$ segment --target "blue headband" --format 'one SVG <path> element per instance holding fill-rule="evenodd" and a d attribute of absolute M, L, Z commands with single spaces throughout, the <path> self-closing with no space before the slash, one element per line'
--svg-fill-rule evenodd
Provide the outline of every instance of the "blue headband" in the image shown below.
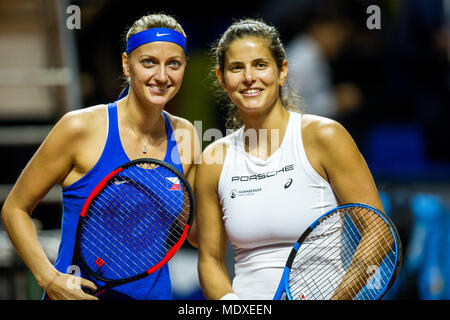
<path fill-rule="evenodd" d="M 172 29 L 166 28 L 153 28 L 146 30 L 142 31 L 133 35 L 128 39 L 127 44 L 126 53 L 129 54 L 135 49 L 140 46 L 147 43 L 159 41 L 171 42 L 176 44 L 182 47 L 186 54 L 186 38 L 180 33 Z"/>
<path fill-rule="evenodd" d="M 171 42 L 177 44 L 182 47 L 186 54 L 186 38 L 180 33 L 172 29 L 168 28 L 153 28 L 146 30 L 142 31 L 133 35 L 128 39 L 127 44 L 126 53 L 129 54 L 135 49 L 140 46 L 147 43 L 159 41 Z M 128 84 L 123 90 L 119 96 L 116 101 L 121 99 L 127 95 L 129 88 Z"/>

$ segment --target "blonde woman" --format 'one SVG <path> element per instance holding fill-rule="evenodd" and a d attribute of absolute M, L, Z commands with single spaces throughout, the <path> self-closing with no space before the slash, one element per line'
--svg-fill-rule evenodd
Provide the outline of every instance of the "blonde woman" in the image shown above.
<path fill-rule="evenodd" d="M 190 122 L 163 111 L 164 107 L 176 94 L 181 86 L 186 66 L 186 36 L 181 26 L 173 17 L 162 14 L 155 14 L 142 17 L 133 24 L 127 35 L 127 49 L 122 56 L 123 71 L 129 83 L 117 102 L 94 106 L 68 113 L 59 120 L 23 171 L 7 199 L 2 210 L 2 220 L 16 249 L 45 292 L 45 296 L 51 299 L 99 299 L 84 292 L 81 287 L 95 289 L 98 284 L 81 272 L 80 279 L 67 273 L 71 268 L 77 221 L 82 205 L 97 183 L 110 171 L 129 160 L 145 157 L 160 159 L 170 163 L 193 182 L 194 168 L 194 148 L 178 148 L 182 138 L 179 132 L 191 134 L 191 142 L 196 140 L 195 130 Z M 34 208 L 44 196 L 55 184 L 61 185 L 63 207 L 62 238 L 56 262 L 52 265 L 42 249 L 30 218 Z M 108 290 L 98 297 L 106 299 L 171 299 L 171 283 L 168 268 L 167 264 L 158 271 L 140 280 Z M 188 240 L 196 246 L 196 232 L 194 226 Z"/>

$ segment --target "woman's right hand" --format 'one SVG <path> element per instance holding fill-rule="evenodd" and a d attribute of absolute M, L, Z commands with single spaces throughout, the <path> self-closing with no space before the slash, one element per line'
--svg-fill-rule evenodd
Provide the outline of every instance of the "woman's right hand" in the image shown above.
<path fill-rule="evenodd" d="M 74 275 L 62 273 L 58 273 L 55 277 L 53 281 L 48 285 L 45 291 L 49 299 L 54 300 L 98 300 L 98 297 L 86 293 L 80 288 L 84 287 L 93 291 L 97 290 L 97 286 L 92 282 L 88 280 Z"/>

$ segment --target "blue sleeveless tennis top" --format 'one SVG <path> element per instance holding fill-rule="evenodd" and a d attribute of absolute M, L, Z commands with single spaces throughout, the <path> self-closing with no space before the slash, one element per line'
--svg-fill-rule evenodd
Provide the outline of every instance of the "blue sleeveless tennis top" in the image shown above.
<path fill-rule="evenodd" d="M 74 273 L 93 282 L 99 287 L 104 284 L 100 281 L 96 280 L 72 264 L 78 218 L 82 208 L 88 196 L 98 183 L 111 171 L 130 160 L 124 150 L 120 138 L 118 125 L 117 102 L 108 104 L 107 108 L 108 114 L 108 133 L 107 140 L 100 158 L 96 164 L 89 172 L 76 182 L 62 189 L 62 200 L 63 208 L 61 241 L 57 258 L 55 262 L 56 269 L 63 273 Z M 167 300 L 172 299 L 172 289 L 168 263 L 159 270 L 142 279 L 107 290 L 98 297 L 102 299 L 126 299 L 153 300 L 160 299 Z M 167 137 L 167 148 L 164 161 L 172 165 L 183 174 L 183 168 L 170 122 L 167 116 L 163 111 Z"/>

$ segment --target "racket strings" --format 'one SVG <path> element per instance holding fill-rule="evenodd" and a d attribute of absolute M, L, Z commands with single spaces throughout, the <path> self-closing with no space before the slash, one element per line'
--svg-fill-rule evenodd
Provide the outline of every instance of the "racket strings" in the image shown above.
<path fill-rule="evenodd" d="M 133 259 L 138 259 L 139 263 L 140 261 L 141 268 L 142 270 L 142 266 L 146 266 L 150 264 L 150 263 L 154 263 L 154 261 L 151 262 L 147 260 L 146 259 L 145 263 L 140 260 L 138 256 L 133 254 L 134 250 L 133 252 L 129 251 L 129 256 L 135 258 Z M 162 252 L 160 249 L 159 251 L 163 256 L 165 253 L 166 252 Z M 119 258 L 120 258 L 121 253 L 120 255 L 120 253 L 116 255 L 118 259 Z M 135 260 L 131 260 L 131 263 L 135 262 L 134 261 Z M 116 227 L 121 227 L 116 224 Z M 112 247 L 116 248 L 118 247 L 114 246 Z M 157 246 L 156 249 L 159 249 Z M 137 242 L 135 241 L 134 241 L 135 243 Z M 137 265 L 135 263 L 133 264 Z"/>
<path fill-rule="evenodd" d="M 189 218 L 190 210 L 189 196 L 187 192 L 184 184 L 176 177 L 180 185 L 180 191 L 182 190 L 184 192 L 179 192 L 171 193 L 170 197 L 157 198 L 159 204 L 161 204 L 162 209 L 162 212 L 166 212 L 165 208 L 177 208 L 178 213 L 178 217 L 182 217 L 181 222 L 185 225 Z M 160 182 L 165 180 L 163 179 L 172 178 L 174 173 L 166 169 L 165 171 L 172 176 L 170 177 L 161 174 L 160 170 L 157 170 L 156 165 L 152 165 L 151 171 L 161 177 L 156 181 Z M 161 191 L 160 185 L 156 185 L 152 180 L 145 180 L 147 181 L 142 181 L 144 186 L 151 183 L 151 186 Z M 152 196 L 146 188 L 143 188 L 142 190 L 147 196 Z M 138 176 L 132 172 L 130 174 L 136 178 L 136 180 L 140 180 Z M 173 223 L 175 221 L 169 217 L 169 219 L 165 221 L 169 223 Z M 161 215 L 162 219 L 166 218 L 168 216 L 164 214 Z M 180 210 L 178 208 L 180 203 L 182 203 Z M 178 232 L 178 235 L 181 236 L 181 233 Z M 163 202 L 164 206 L 160 203 Z M 180 222 L 180 219 L 176 220 Z M 177 193 L 179 195 L 177 198 Z"/>
<path fill-rule="evenodd" d="M 330 277 L 327 275 L 323 275 L 315 273 L 315 277 L 322 276 L 323 280 L 327 282 L 328 286 L 329 287 L 335 287 L 337 282 L 336 279 L 331 279 L 335 281 L 331 281 Z M 320 293 L 329 292 L 330 290 L 330 288 L 325 288 L 326 289 L 325 291 L 323 287 L 322 290 L 318 292 Z M 313 285 L 314 283 L 316 287 L 320 287 L 316 281 L 315 282 L 315 278 L 312 278 Z M 337 261 L 339 261 L 341 258 L 339 254 L 338 257 L 332 257 Z M 333 271 L 329 268 L 327 268 L 328 272 L 329 273 Z M 354 250 L 355 249 L 351 249 L 351 254 L 353 254 Z M 320 296 L 320 298 L 324 299 L 324 296 Z M 347 244 L 345 245 L 348 247 L 349 247 Z M 314 293 L 313 296 L 315 296 Z"/>
<path fill-rule="evenodd" d="M 99 215 L 97 217 L 98 220 L 93 220 L 92 223 L 95 223 L 99 230 L 104 231 L 112 238 L 117 237 L 121 238 L 115 241 L 100 241 L 90 229 L 86 227 L 85 231 L 89 233 L 93 237 L 98 240 L 96 244 L 90 243 L 97 246 L 97 249 L 100 249 L 99 244 L 103 250 L 98 250 L 101 252 L 111 251 L 115 258 L 123 262 L 121 258 L 121 249 L 116 246 L 115 243 L 118 240 L 122 240 L 130 243 L 130 240 L 136 244 L 135 248 L 139 246 L 141 250 L 145 250 L 132 238 L 124 238 L 125 233 L 115 233 L 113 234 L 110 232 L 115 230 L 111 228 L 111 226 L 117 229 L 125 230 L 129 229 L 124 227 L 120 220 L 116 219 L 111 215 L 106 216 L 107 220 L 102 219 L 99 211 L 98 210 Z M 144 262 L 139 258 L 136 251 L 129 250 L 128 246 L 122 246 L 127 252 L 129 257 L 137 259 L 141 262 L 140 266 L 150 263 L 149 259 Z M 119 212 L 125 214 L 120 208 L 115 212 Z M 89 237 L 86 235 L 86 240 L 89 241 Z M 105 226 L 109 226 L 109 228 L 105 230 Z M 111 246 L 117 250 L 111 250 Z M 162 255 L 166 253 L 160 251 Z M 132 259 L 129 261 L 134 262 L 134 260 Z M 91 249 L 90 253 L 94 253 Z M 161 237 L 160 240 L 164 240 Z M 153 230 L 153 232 L 157 235 Z"/>
<path fill-rule="evenodd" d="M 312 282 L 307 289 L 304 288 L 305 282 L 300 283 L 297 288 L 292 289 L 293 296 L 300 295 L 308 292 L 308 298 L 320 299 L 324 299 L 329 298 L 330 292 L 334 291 L 342 278 L 344 274 L 344 270 L 339 270 L 340 266 L 340 263 L 336 263 L 341 260 L 341 253 L 337 252 L 335 256 L 328 257 L 324 264 L 319 270 L 313 263 L 308 267 L 315 266 L 314 272 L 314 275 L 309 278 L 309 280 L 307 276 L 304 277 L 308 279 L 308 281 Z M 357 266 L 359 272 L 367 272 L 367 268 L 363 269 L 359 266 Z M 317 282 L 315 278 L 321 278 L 321 282 Z M 355 295 L 359 292 L 353 291 L 353 295 Z M 330 266 L 333 262 L 337 265 Z M 331 278 L 330 274 L 335 275 Z M 300 278 L 297 282 L 301 280 L 305 280 Z M 290 285 L 294 287 L 295 283 Z M 296 276 L 294 273 L 292 277 Z M 317 290 L 318 287 L 321 290 Z M 338 269 L 336 272 L 336 267 Z"/>
<path fill-rule="evenodd" d="M 317 247 L 329 248 L 326 244 L 332 243 L 340 238 L 340 233 L 336 237 L 331 239 L 320 235 L 315 236 L 314 231 L 307 237 L 298 251 L 291 268 L 289 284 L 291 293 L 294 299 L 298 299 L 302 294 L 310 292 L 303 292 L 306 283 L 305 279 L 307 275 L 302 274 L 303 270 L 310 268 L 310 266 L 314 264 L 314 261 L 318 261 L 325 258 L 325 254 L 322 254 L 322 250 L 317 253 Z M 327 229 L 332 229 L 341 230 L 341 220 L 339 219 Z M 326 256 L 326 260 L 330 260 L 335 257 Z M 313 269 L 316 275 L 320 275 L 317 269 Z M 328 232 L 327 236 L 334 233 Z M 314 287 L 319 287 L 316 282 Z M 311 278 L 313 282 L 315 282 L 314 278 Z M 328 217 L 328 221 L 332 217 Z M 320 243 L 316 241 L 320 239 Z M 308 294 L 308 298 L 310 298 L 310 294 Z M 319 291 L 315 293 L 322 293 Z M 330 280 L 325 278 L 326 280 Z"/>
<path fill-rule="evenodd" d="M 149 230 L 152 234 L 159 236 L 162 241 L 161 233 L 157 231 L 165 230 L 166 226 L 166 225 L 161 224 L 159 220 L 154 221 L 158 224 L 152 224 L 156 227 L 158 227 L 155 231 L 154 229 L 148 230 L 150 229 L 144 230 L 141 228 L 142 233 L 146 231 L 147 235 Z M 136 213 L 139 214 L 139 218 L 141 218 L 147 220 L 147 223 L 150 224 L 148 219 L 146 219 L 145 215 L 141 214 L 141 210 L 137 210 Z M 132 225 L 132 220 L 127 220 L 129 221 L 128 225 L 124 225 L 127 226 L 131 226 L 125 230 L 130 230 Z M 136 207 L 138 207 L 138 203 L 132 200 L 132 204 Z M 165 215 L 160 215 L 160 219 L 164 219 Z M 163 222 L 165 222 L 170 223 L 174 221 L 167 221 L 167 220 Z M 128 238 L 131 240 L 135 240 L 137 239 L 135 238 Z M 152 209 L 148 206 L 146 206 L 146 209 Z M 139 228 L 140 224 L 134 224 Z M 149 239 L 154 240 L 154 236 Z M 150 218 L 154 220 L 151 216 L 147 216 Z M 123 213 L 124 213 L 123 210 L 119 210 Z M 137 246 L 143 249 L 140 245 Z M 137 244 L 136 240 L 135 243 L 136 244 Z M 142 204 L 141 207 L 142 209 Z M 126 237 L 125 240 L 127 239 Z"/>
<path fill-rule="evenodd" d="M 167 253 L 168 249 L 176 244 L 180 238 L 189 218 L 190 210 L 190 198 L 185 186 L 179 178 L 175 178 L 176 182 L 180 184 L 179 188 L 173 191 L 167 191 L 166 178 L 174 179 L 174 174 L 168 169 L 169 174 L 163 175 L 158 168 L 151 169 L 152 174 L 157 174 L 158 178 L 148 179 L 144 176 L 148 170 L 127 170 L 126 176 L 119 175 L 123 180 L 115 180 L 118 184 L 122 184 L 120 192 L 114 192 L 113 188 L 106 187 L 103 191 L 105 197 L 98 197 L 94 200 L 99 202 L 98 206 L 92 206 L 93 210 L 91 215 L 95 216 L 93 229 L 95 233 L 101 232 L 105 234 L 105 239 L 100 239 L 90 231 L 90 235 L 97 242 L 83 245 L 83 247 L 94 247 L 95 251 L 86 248 L 94 260 L 103 251 L 108 255 L 112 255 L 109 260 L 118 260 L 122 265 L 126 262 L 126 268 L 134 270 L 128 272 L 121 268 L 120 272 L 112 270 L 114 276 L 118 278 L 129 277 L 146 270 L 157 262 L 161 261 Z M 129 250 L 128 244 L 142 252 L 148 252 L 148 246 L 152 246 L 150 254 L 134 254 L 134 250 Z M 126 255 L 130 257 L 125 261 L 121 258 L 123 250 L 127 251 Z M 121 245 L 110 244 L 109 239 L 113 239 Z M 115 269 L 119 263 L 111 265 L 109 269 Z M 149 201 L 138 201 L 142 198 L 147 198 Z M 170 192 L 170 196 L 157 196 L 166 194 Z M 129 212 L 128 206 L 134 210 Z M 154 212 L 150 215 L 146 215 L 150 211 Z M 111 210 L 104 210 L 111 206 Z M 86 214 L 86 221 L 90 215 Z M 124 208 L 123 203 L 128 204 Z M 178 228 L 173 224 L 177 224 Z"/>
<path fill-rule="evenodd" d="M 180 190 L 182 190 L 185 192 L 180 192 L 180 197 L 176 197 L 176 193 L 172 194 L 172 196 L 167 199 L 162 199 L 167 206 L 171 207 L 181 202 L 186 203 L 186 199 L 185 195 L 186 191 L 183 183 L 175 176 L 180 184 Z M 168 177 L 167 175 L 162 175 L 157 165 L 151 164 L 149 168 L 142 168 L 145 170 L 154 170 L 154 173 L 159 176 L 158 183 L 164 179 L 171 178 L 173 177 L 173 173 L 167 169 L 163 171 L 168 172 L 172 176 Z M 191 206 L 183 206 L 182 210 L 182 214 L 180 213 L 187 222 L 190 213 L 189 208 Z M 160 189 L 160 185 L 156 185 L 151 179 L 145 179 L 145 181 L 141 181 L 142 182 L 144 186 L 150 183 L 154 187 Z M 140 180 L 138 176 L 130 170 L 130 175 L 136 178 L 137 181 L 140 181 Z M 148 191 L 143 188 L 142 192 L 148 193 Z M 168 199 L 172 203 L 167 202 Z"/>
<path fill-rule="evenodd" d="M 105 225 L 111 227 L 111 225 L 116 228 L 118 228 L 123 231 L 134 229 L 130 226 L 140 227 L 140 224 L 133 223 L 133 219 L 126 219 L 128 214 L 119 207 L 116 206 L 109 211 L 106 211 L 106 213 L 114 212 L 117 213 L 122 213 L 122 215 L 116 215 L 118 216 L 110 215 L 105 216 L 109 217 L 108 221 L 101 220 Z M 118 204 L 117 197 L 121 197 L 120 193 L 115 196 L 108 191 L 108 189 L 105 189 L 105 194 L 108 195 L 109 203 L 113 202 Z M 134 242 L 140 249 L 145 249 L 136 242 L 137 239 L 129 237 L 129 238 L 123 237 L 127 234 L 126 232 L 118 233 L 118 235 L 124 240 L 130 240 Z M 160 224 L 160 228 L 155 231 L 154 229 L 149 229 L 145 230 L 141 228 L 141 232 L 148 232 L 149 231 L 155 235 L 162 235 L 156 231 L 160 230 L 166 226 Z M 147 219 L 143 214 L 141 214 L 142 210 L 136 210 L 135 214 L 139 214 L 138 218 Z M 97 200 L 103 202 L 107 207 L 110 205 L 103 201 L 103 197 L 99 197 Z M 97 212 L 97 218 L 101 219 L 101 212 Z M 133 202 L 136 208 L 138 208 L 137 203 Z M 152 236 L 149 240 L 153 240 Z M 124 185 L 125 188 L 129 186 Z M 124 223 L 123 221 L 129 221 L 127 222 Z M 159 238 L 163 241 L 162 237 Z M 125 201 L 127 199 L 122 199 Z M 121 224 L 117 224 L 117 222 Z"/>
<path fill-rule="evenodd" d="M 180 192 L 180 197 L 176 196 L 177 193 L 172 194 L 172 196 L 167 199 L 173 201 L 169 204 L 165 198 L 162 199 L 168 207 L 176 206 L 180 203 L 184 203 L 178 215 L 182 217 L 184 225 L 187 222 L 190 214 L 190 203 L 186 200 L 189 200 L 185 186 L 179 179 L 178 177 L 175 177 L 180 184 L 180 190 L 183 190 L 183 192 Z M 162 175 L 160 171 L 153 165 L 151 169 L 155 171 L 156 174 L 162 179 L 172 178 L 173 177 L 173 173 L 166 169 L 167 172 L 172 175 L 172 177 L 167 177 L 167 175 Z M 154 187 L 159 188 L 156 184 L 150 180 L 148 182 Z M 144 193 L 148 191 L 144 189 Z M 134 175 L 133 173 L 130 174 Z"/>
<path fill-rule="evenodd" d="M 328 277 L 327 281 L 330 285 L 331 282 Z M 340 258 L 336 258 L 337 260 Z M 312 279 L 314 280 L 314 278 Z M 314 282 L 316 281 L 312 281 Z M 347 244 L 347 246 L 348 246 L 348 245 Z M 317 284 L 316 283 L 316 285 L 317 285 Z"/>
<path fill-rule="evenodd" d="M 141 240 L 140 242 L 144 241 L 148 244 L 148 240 L 155 240 L 155 238 L 159 238 L 159 240 L 164 241 L 167 249 L 174 246 L 182 236 L 184 228 L 186 225 L 186 221 L 181 221 L 183 225 L 179 225 L 179 228 L 176 228 L 176 224 L 180 222 L 180 218 L 174 219 L 172 217 L 168 217 L 163 214 L 161 214 L 156 218 L 152 216 L 151 218 L 155 223 L 151 225 L 155 228 L 150 229 L 142 230 L 141 231 L 149 236 L 145 240 Z M 159 251 L 165 256 L 167 250 L 163 251 L 165 252 Z M 145 209 L 152 210 L 147 204 Z M 144 214 L 141 218 L 145 219 Z M 186 218 L 182 220 L 187 220 Z"/>
<path fill-rule="evenodd" d="M 115 268 L 109 268 L 109 271 L 113 273 L 117 277 L 121 277 L 125 274 L 129 277 L 133 276 L 128 271 L 122 268 L 122 265 L 126 265 L 127 263 L 123 260 L 121 255 L 116 255 L 115 258 L 117 258 L 121 263 L 117 263 L 116 266 L 118 268 L 123 272 L 119 273 L 118 273 Z M 82 244 L 83 248 L 88 251 L 93 255 L 99 254 L 98 253 L 91 250 L 90 247 L 85 244 Z M 97 245 L 98 243 L 99 242 L 95 243 L 93 242 L 88 238 L 85 240 L 88 241 L 92 244 L 90 245 Z M 94 236 L 95 237 L 96 236 L 92 234 L 92 236 Z M 113 251 L 112 251 L 113 253 L 115 252 Z"/>
<path fill-rule="evenodd" d="M 375 228 L 378 232 L 369 231 L 369 235 L 364 240 L 372 244 L 364 247 L 359 251 L 364 250 L 362 256 L 357 258 L 363 261 L 358 264 L 351 265 L 359 269 L 359 274 L 365 274 L 360 271 L 365 271 L 366 276 L 362 279 L 356 279 L 357 293 L 352 285 L 348 286 L 344 286 L 339 290 L 334 293 L 338 296 L 343 290 L 350 291 L 354 296 L 358 293 L 360 299 L 374 299 L 390 279 L 396 264 L 395 257 L 391 259 L 395 249 L 394 244 L 394 238 L 389 227 L 381 217 L 376 214 L 372 214 L 369 223 L 368 228 Z M 357 214 L 353 217 L 361 224 Z M 368 230 L 364 230 L 364 237 Z M 369 283 L 371 287 L 365 287 Z M 374 281 L 379 281 L 379 283 L 374 283 Z M 374 225 L 375 218 L 377 220 Z M 383 238 L 381 242 L 380 236 Z M 360 270 L 365 267 L 365 270 Z M 360 290 L 366 288 L 366 290 Z"/>
<path fill-rule="evenodd" d="M 357 235 L 348 226 L 345 231 L 353 233 L 348 238 L 346 233 L 342 238 L 344 227 L 344 213 L 338 212 L 340 218 L 336 220 L 333 224 L 328 226 L 328 230 L 334 229 L 337 230 L 341 229 L 341 232 L 326 232 L 334 236 L 333 238 L 325 237 L 318 243 L 319 236 L 315 236 L 313 232 L 307 237 L 302 245 L 291 269 L 290 280 L 291 293 L 294 298 L 304 298 L 303 294 L 307 293 L 309 298 L 325 299 L 336 289 L 345 272 L 342 267 L 342 260 L 347 260 L 349 265 L 359 242 L 353 241 L 357 238 L 361 239 L 361 235 L 356 228 Z M 371 254 L 377 262 L 377 258 L 374 254 L 378 255 L 378 264 L 382 263 L 384 259 L 388 256 L 387 260 L 390 265 L 394 264 L 382 246 L 383 254 L 378 250 L 374 250 L 373 244 L 371 246 L 364 248 L 364 255 L 359 258 L 366 262 Z M 385 234 L 381 233 L 387 243 L 392 243 L 392 236 L 389 231 L 389 228 L 383 228 L 391 236 L 387 238 Z M 339 247 L 330 252 L 329 247 L 329 243 L 342 243 Z M 368 272 L 364 269 L 364 264 L 353 266 L 359 269 L 359 273 L 363 274 Z M 358 213 L 353 213 L 352 217 L 356 217 Z M 383 279 L 388 278 L 388 275 L 383 275 Z M 366 278 L 368 279 L 376 273 L 374 273 Z M 384 224 L 383 220 L 379 218 L 382 224 Z M 321 267 L 315 266 L 321 263 Z M 352 292 L 355 295 L 359 292 Z M 302 266 L 298 265 L 302 262 Z M 360 221 L 357 222 L 361 225 Z"/>
<path fill-rule="evenodd" d="M 145 270 L 144 266 L 154 263 L 154 262 L 147 259 L 138 255 L 136 250 L 131 250 L 126 246 L 119 247 L 115 244 L 121 240 L 125 241 L 129 243 L 131 239 L 126 239 L 123 233 L 111 233 L 112 228 L 105 229 L 105 226 L 111 226 L 111 225 L 117 229 L 125 229 L 122 224 L 118 224 L 120 221 L 111 217 L 106 221 L 99 216 L 96 216 L 98 220 L 94 220 L 90 223 L 96 223 L 92 225 L 96 231 L 104 231 L 111 239 L 116 237 L 116 241 L 105 241 L 100 239 L 95 235 L 99 232 L 93 233 L 90 228 L 85 228 L 84 231 L 88 234 L 84 234 L 83 240 L 91 242 L 88 244 L 82 241 L 81 246 L 92 254 L 92 259 L 94 259 L 103 253 L 108 252 L 109 258 L 110 260 L 114 260 L 120 262 L 110 266 L 111 267 L 107 269 L 112 272 L 117 276 L 120 276 L 115 270 L 116 267 L 120 268 L 126 276 L 131 277 L 130 273 L 123 270 L 122 265 L 127 265 L 130 269 L 131 267 L 130 263 L 135 265 L 134 266 L 138 268 L 133 270 L 133 273 L 137 273 Z M 129 262 L 125 262 L 122 258 L 124 251 L 129 258 Z M 99 251 L 95 252 L 89 249 L 93 246 Z M 94 244 L 90 239 L 90 236 L 97 240 Z M 166 253 L 157 248 L 162 256 Z M 118 212 L 125 213 L 120 208 Z M 144 262 L 141 258 L 145 259 Z"/>
<path fill-rule="evenodd" d="M 165 212 L 164 208 L 170 206 L 173 204 L 177 205 L 182 201 L 183 205 L 178 215 L 177 222 L 179 224 L 181 231 L 176 228 L 171 229 L 171 234 L 175 239 L 166 238 L 169 243 L 170 247 L 173 246 L 182 235 L 182 231 L 186 225 L 189 217 L 189 213 L 190 203 L 188 203 L 189 197 L 185 188 L 184 183 L 180 189 L 184 191 L 181 193 L 182 197 L 176 197 L 179 201 L 178 203 L 173 201 L 169 203 L 164 199 L 157 199 L 164 201 L 166 206 L 162 206 L 163 209 L 162 212 Z M 164 213 L 158 216 L 167 224 L 173 225 L 174 221 L 173 217 L 168 217 Z M 159 220 L 157 220 L 160 227 L 158 231 L 167 229 L 166 225 L 161 224 Z M 144 189 L 143 191 L 148 195 L 149 195 L 148 191 Z M 163 176 L 157 172 L 163 179 L 168 177 Z M 156 187 L 154 183 L 150 181 L 151 184 Z"/>
<path fill-rule="evenodd" d="M 154 228 L 145 230 L 141 229 L 140 231 L 149 235 L 153 235 L 160 236 L 160 239 L 162 239 L 161 234 L 159 231 L 164 230 L 167 228 L 166 224 L 170 224 L 174 223 L 174 219 L 166 218 L 166 215 L 162 214 L 157 217 L 162 219 L 156 219 L 151 215 L 147 216 L 150 220 L 146 219 L 146 217 L 142 214 L 142 210 L 140 210 L 136 210 L 135 214 L 139 214 L 138 218 L 141 218 L 147 221 L 147 224 L 156 227 Z M 144 209 L 150 210 L 154 208 L 149 207 L 147 202 L 143 202 L 139 204 L 134 200 L 135 196 L 130 198 L 132 206 L 138 207 L 140 205 L 142 209 L 142 205 L 146 206 Z M 147 196 L 154 197 L 147 192 L 146 192 Z M 154 223 L 149 223 L 151 219 Z M 137 227 L 141 226 L 138 223 L 136 226 Z M 153 236 L 151 236 L 150 239 L 153 240 Z M 127 229 L 133 229 L 132 227 Z M 132 239 L 134 238 L 129 238 Z"/>
<path fill-rule="evenodd" d="M 336 257 L 327 258 L 332 261 L 324 262 L 328 264 L 326 270 L 329 273 L 333 273 L 334 277 L 332 278 L 327 274 L 322 274 L 325 272 L 323 269 L 321 273 L 316 272 L 313 276 L 309 277 L 307 285 L 309 286 L 305 289 L 305 283 L 300 284 L 299 294 L 303 293 L 307 293 L 309 298 L 326 299 L 330 292 L 334 291 L 343 275 L 341 268 L 341 266 L 336 262 L 340 259 L 339 255 Z M 319 282 L 315 279 L 320 277 L 324 277 Z M 320 287 L 320 291 L 312 291 Z M 296 291 L 294 288 L 293 291 L 294 296 L 296 295 Z M 311 264 L 310 267 L 315 265 Z M 317 268 L 314 270 L 318 271 Z M 331 265 L 334 263 L 336 265 Z M 334 262 L 332 259 L 334 258 Z M 356 292 L 353 293 L 356 294 Z"/>
<path fill-rule="evenodd" d="M 113 258 L 121 262 L 115 266 L 121 269 L 123 274 L 130 275 L 128 272 L 124 271 L 121 265 L 127 265 L 122 258 L 123 254 L 119 254 L 124 248 L 127 252 L 127 256 L 134 258 L 129 261 L 135 264 L 136 268 L 145 264 L 136 253 L 136 251 L 129 250 L 128 246 L 123 246 L 120 248 L 115 244 L 119 241 L 102 241 L 91 231 L 91 227 L 83 229 L 92 237 L 97 240 L 94 244 L 86 233 L 84 240 L 90 242 L 91 246 L 95 246 L 98 250 L 98 252 L 91 251 L 88 244 L 87 246 L 83 241 L 81 244 L 86 250 L 93 254 L 93 258 L 101 252 L 109 251 L 114 256 Z M 114 230 L 111 225 L 117 229 L 124 229 L 124 224 L 117 224 L 118 220 L 113 218 L 112 215 L 101 215 L 106 211 L 101 211 L 95 206 L 90 207 L 97 210 L 97 212 L 91 212 L 97 215 L 98 220 L 92 220 L 91 222 L 95 224 L 99 229 L 93 228 L 97 231 L 103 231 L 112 238 L 119 236 L 121 240 L 125 240 L 122 233 L 110 234 Z M 109 269 L 118 276 L 119 274 L 114 271 L 114 267 Z M 101 216 L 110 217 L 106 222 Z M 104 202 L 101 196 L 95 200 Z M 121 209 L 116 207 L 117 211 L 124 213 Z M 136 258 L 140 263 L 142 264 L 136 264 Z M 105 228 L 105 226 L 109 226 L 109 228 Z M 150 261 L 146 261 L 147 264 Z M 117 250 L 112 250 L 113 248 Z"/>
<path fill-rule="evenodd" d="M 365 265 L 356 265 L 357 270 L 358 268 L 357 272 L 361 273 L 368 272 L 367 266 Z M 354 295 L 355 295 L 358 293 L 355 291 L 350 292 Z M 352 248 L 351 247 L 350 251 L 351 255 L 354 252 Z M 344 250 L 344 254 L 347 256 L 348 256 L 345 251 Z M 342 277 L 343 273 L 340 273 L 340 277 Z M 335 281 L 334 284 L 335 286 L 337 283 L 337 281 Z M 362 259 L 363 261 L 366 259 Z M 332 283 L 331 280 L 330 283 Z M 351 288 L 349 289 L 354 289 L 352 288 Z M 328 276 L 327 274 L 326 276 Z M 339 277 L 338 279 L 340 279 Z M 325 289 L 327 289 L 326 287 Z M 329 288 L 328 289 L 329 291 Z"/>
<path fill-rule="evenodd" d="M 143 188 L 139 191 L 144 193 L 148 196 L 154 199 L 159 208 L 162 214 L 166 212 L 165 208 L 177 207 L 179 203 L 183 202 L 184 205 L 178 215 L 182 215 L 185 222 L 188 219 L 183 214 L 189 215 L 189 212 L 185 209 L 186 205 L 185 203 L 188 198 L 183 194 L 187 192 L 186 191 L 183 185 L 182 191 L 183 189 L 184 193 L 179 193 L 182 197 L 176 197 L 177 193 L 173 193 L 170 198 L 155 198 L 152 193 L 145 189 L 147 188 Z M 159 215 L 162 221 L 169 223 L 173 223 L 174 221 L 172 218 L 165 214 Z M 146 181 L 141 181 L 143 186 L 147 183 L 158 189 L 161 191 L 159 187 L 153 181 L 150 180 Z M 154 173 L 159 175 L 163 179 L 168 177 L 162 175 L 156 169 Z M 131 171 L 130 175 L 134 176 L 135 180 L 140 181 L 138 180 L 142 180 Z M 130 198 L 134 205 L 138 205 L 134 200 L 138 196 Z M 146 209 L 151 209 L 147 204 Z M 167 200 L 171 200 L 170 204 Z M 160 203 L 164 201 L 164 204 Z M 178 234 L 181 236 L 181 233 Z M 160 225 L 164 227 L 166 226 Z M 177 199 L 178 201 L 174 200 Z M 148 202 L 145 203 L 148 204 Z M 154 205 L 154 203 L 151 204 Z"/>

